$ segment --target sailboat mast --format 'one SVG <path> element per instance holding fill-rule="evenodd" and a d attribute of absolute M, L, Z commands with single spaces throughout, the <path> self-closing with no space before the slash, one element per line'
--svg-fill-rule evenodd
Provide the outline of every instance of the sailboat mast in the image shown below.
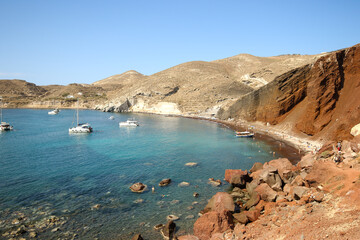
<path fill-rule="evenodd" d="M 1 101 L 0 110 L 0 114 L 1 118 L 0 116 L 1 119 L 0 124 L 2 121 L 2 96 L 0 96 L 0 103 Z"/>
<path fill-rule="evenodd" d="M 79 99 L 77 102 L 77 127 L 79 124 Z"/>

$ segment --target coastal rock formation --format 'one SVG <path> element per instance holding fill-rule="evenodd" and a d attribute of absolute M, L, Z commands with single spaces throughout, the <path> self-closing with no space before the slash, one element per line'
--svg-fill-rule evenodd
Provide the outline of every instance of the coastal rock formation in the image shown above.
<path fill-rule="evenodd" d="M 210 118 L 215 116 L 220 108 L 229 104 L 236 99 L 274 80 L 275 77 L 297 67 L 314 62 L 320 55 L 284 55 L 272 57 L 258 57 L 247 54 L 241 54 L 236 56 L 210 62 L 198 61 L 183 63 L 152 75 L 147 76 L 132 70 L 100 80 L 91 84 L 70 84 L 66 86 L 53 85 L 40 87 L 33 84 L 24 82 L 30 86 L 20 86 L 19 90 L 15 90 L 18 86 L 13 85 L 7 89 L 0 79 L 0 89 L 6 89 L 2 94 L 6 99 L 6 105 L 13 107 L 27 107 L 56 108 L 74 107 L 71 96 L 77 97 L 77 92 L 82 92 L 81 100 L 84 108 L 96 109 L 104 111 L 127 112 L 125 111 L 198 116 Z M 33 89 L 30 94 L 30 87 Z"/>
<path fill-rule="evenodd" d="M 360 234 L 357 228 L 360 218 L 360 160 L 358 148 L 351 147 L 360 143 L 343 141 L 342 153 L 344 157 L 342 162 L 335 164 L 331 156 L 339 151 L 333 148 L 334 153 L 325 158 L 322 153 L 305 155 L 297 165 L 289 164 L 288 159 L 276 159 L 264 164 L 262 169 L 253 165 L 253 169 L 251 182 L 246 182 L 246 188 L 233 188 L 231 195 L 235 206 L 234 211 L 230 211 L 208 207 L 208 212 L 198 219 L 194 226 L 194 234 L 200 239 L 293 239 L 301 238 L 310 239 L 314 236 L 328 237 L 335 239 L 345 236 L 349 239 L 358 239 Z M 272 183 L 264 181 L 266 174 L 276 174 L 283 179 L 287 179 L 288 183 L 281 185 L 277 191 L 271 188 Z M 233 223 L 219 230 L 219 224 L 223 221 L 230 222 L 219 218 L 221 210 L 230 213 Z M 346 226 L 335 230 L 332 224 Z M 209 206 L 216 195 L 209 202 Z M 310 229 L 304 233 L 303 229 Z M 245 193 L 250 194 L 250 199 Z M 292 182 L 288 176 L 292 176 Z M 246 189 L 254 189 L 252 192 Z"/>
<path fill-rule="evenodd" d="M 360 99 L 353 97 L 360 91 L 360 44 L 349 48 L 333 52 L 318 58 L 315 63 L 303 66 L 292 70 L 277 77 L 270 83 L 242 97 L 229 107 L 221 109 L 218 116 L 224 119 L 232 118 L 239 119 L 244 119 L 248 121 L 260 121 L 274 125 L 280 125 L 287 126 L 287 130 L 299 131 L 318 139 L 338 140 L 339 139 L 351 139 L 350 130 L 358 121 L 360 114 Z"/>

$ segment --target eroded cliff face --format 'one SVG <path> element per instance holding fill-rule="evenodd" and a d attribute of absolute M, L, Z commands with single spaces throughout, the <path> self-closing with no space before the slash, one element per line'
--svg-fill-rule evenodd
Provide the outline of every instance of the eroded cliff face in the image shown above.
<path fill-rule="evenodd" d="M 261 121 L 273 124 L 283 123 L 288 121 L 295 131 L 299 131 L 315 138 L 328 139 L 342 139 L 351 138 L 350 129 L 355 125 L 360 122 L 360 44 L 353 47 L 333 52 L 318 59 L 314 64 L 310 64 L 290 71 L 278 77 L 272 82 L 265 86 L 243 97 L 226 109 L 222 109 L 219 113 L 219 117 L 223 119 L 232 118 L 238 118 L 250 121 Z"/>

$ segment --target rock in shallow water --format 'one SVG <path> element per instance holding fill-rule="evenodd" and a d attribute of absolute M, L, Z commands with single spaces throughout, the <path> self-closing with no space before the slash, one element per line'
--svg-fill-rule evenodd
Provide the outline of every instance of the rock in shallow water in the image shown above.
<path fill-rule="evenodd" d="M 167 178 L 169 179 L 163 179 L 159 184 L 160 187 L 163 187 L 169 185 L 171 183 L 171 179 Z"/>
<path fill-rule="evenodd" d="M 178 186 L 183 187 L 189 186 L 191 184 L 187 182 L 182 182 L 178 184 Z"/>
<path fill-rule="evenodd" d="M 220 186 L 222 183 L 220 179 L 216 180 L 213 178 L 209 178 L 208 181 L 209 179 L 209 184 L 213 185 L 214 186 Z"/>
<path fill-rule="evenodd" d="M 196 162 L 189 162 L 185 164 L 185 166 L 194 167 L 198 165 Z"/>
<path fill-rule="evenodd" d="M 169 221 L 175 221 L 179 219 L 179 217 L 175 215 L 169 215 L 165 218 Z"/>
<path fill-rule="evenodd" d="M 169 221 L 164 227 L 161 231 L 161 233 L 165 239 L 173 239 L 175 236 L 176 225 L 173 221 Z"/>
<path fill-rule="evenodd" d="M 161 230 L 164 226 L 163 224 L 158 224 L 154 226 L 154 229 L 157 231 Z"/>
<path fill-rule="evenodd" d="M 144 184 L 139 182 L 134 184 L 130 187 L 130 189 L 132 192 L 141 193 L 146 190 L 147 186 Z"/>

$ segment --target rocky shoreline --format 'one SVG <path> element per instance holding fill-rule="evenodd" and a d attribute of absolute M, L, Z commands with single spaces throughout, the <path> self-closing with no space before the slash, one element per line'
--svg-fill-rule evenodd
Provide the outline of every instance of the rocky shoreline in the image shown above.
<path fill-rule="evenodd" d="M 175 224 L 170 220 L 164 227 L 164 239 L 195 240 L 260 239 L 312 239 L 325 238 L 336 239 L 345 236 L 349 239 L 360 239 L 360 232 L 356 227 L 360 222 L 360 164 L 360 141 L 343 142 L 341 151 L 336 150 L 334 142 L 323 145 L 319 142 L 282 132 L 275 128 L 257 123 L 256 125 L 242 121 L 236 124 L 230 121 L 222 121 L 197 117 L 190 118 L 213 121 L 235 130 L 243 130 L 251 127 L 257 133 L 282 142 L 286 145 L 297 148 L 300 160 L 294 164 L 286 158 L 275 159 L 264 164 L 256 163 L 249 171 L 238 169 L 229 169 L 225 171 L 225 180 L 231 184 L 232 190 L 228 192 L 219 192 L 210 199 L 208 205 L 199 213 L 199 217 L 195 223 L 193 235 L 185 235 L 177 236 Z M 335 163 L 333 158 L 341 154 L 341 163 Z M 314 225 L 320 227 L 310 230 L 306 229 Z M 137 235 L 132 239 L 142 239 L 141 235 Z M 348 219 L 346 213 L 351 214 L 351 220 Z"/>
<path fill-rule="evenodd" d="M 360 233 L 357 226 L 360 222 L 360 152 L 359 143 L 344 141 L 340 152 L 330 146 L 325 146 L 316 154 L 309 153 L 302 157 L 300 162 L 294 165 L 286 158 L 276 159 L 264 164 L 256 163 L 249 171 L 238 169 L 225 171 L 225 180 L 232 185 L 232 190 L 228 192 L 219 192 L 210 199 L 208 205 L 199 213 L 200 217 L 195 221 L 193 235 L 176 236 L 175 228 L 163 239 L 194 240 L 263 239 L 320 239 L 325 238 L 336 239 L 344 237 L 348 239 L 359 239 Z M 341 154 L 343 160 L 339 163 L 335 163 L 333 159 L 336 154 Z M 170 221 L 167 225 L 175 225 Z"/>

